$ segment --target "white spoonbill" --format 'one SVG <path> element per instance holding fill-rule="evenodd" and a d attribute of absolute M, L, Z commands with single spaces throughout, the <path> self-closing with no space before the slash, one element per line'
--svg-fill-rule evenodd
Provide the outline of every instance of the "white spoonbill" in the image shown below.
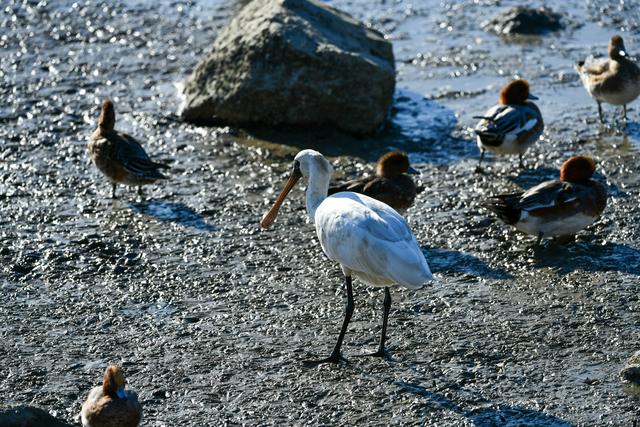
<path fill-rule="evenodd" d="M 285 186 L 272 207 L 262 218 L 260 226 L 266 228 L 272 225 L 285 198 L 300 178 L 307 178 L 306 201 L 307 213 L 315 225 L 320 245 L 328 258 L 339 263 L 344 274 L 347 293 L 346 313 L 336 345 L 329 357 L 312 363 L 316 364 L 328 362 L 337 363 L 342 359 L 341 347 L 354 307 L 352 284 L 352 275 L 370 285 L 385 288 L 384 310 L 381 336 L 378 351 L 370 355 L 385 357 L 385 342 L 388 316 L 391 304 L 390 285 L 397 284 L 415 290 L 434 278 L 416 240 L 404 218 L 389 206 L 368 196 L 351 192 L 340 192 L 326 197 L 333 168 L 319 152 L 312 150 L 303 150 L 296 155 L 292 171 Z"/>

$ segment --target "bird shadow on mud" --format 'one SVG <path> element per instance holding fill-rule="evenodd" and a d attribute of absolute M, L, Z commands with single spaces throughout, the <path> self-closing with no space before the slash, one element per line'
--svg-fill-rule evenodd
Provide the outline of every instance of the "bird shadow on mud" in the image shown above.
<path fill-rule="evenodd" d="M 423 246 L 421 249 L 428 261 L 430 267 L 434 273 L 461 273 L 479 277 L 503 280 L 514 278 L 511 274 L 504 270 L 490 267 L 486 262 L 472 255 L 462 252 L 453 250 Z"/>
<path fill-rule="evenodd" d="M 129 206 L 134 212 L 149 216 L 164 222 L 171 222 L 206 232 L 210 232 L 215 231 L 215 227 L 207 222 L 204 217 L 193 209 L 181 203 L 169 202 L 151 199 L 143 202 L 129 202 Z"/>
<path fill-rule="evenodd" d="M 486 408 L 466 409 L 453 401 L 438 393 L 430 391 L 426 388 L 419 385 L 399 381 L 394 383 L 403 391 L 414 395 L 423 397 L 431 403 L 438 405 L 444 408 L 468 419 L 471 424 L 478 427 L 511 426 L 520 426 L 524 425 L 531 426 L 566 427 L 572 427 L 573 424 L 553 416 L 548 415 L 542 412 L 529 409 L 523 407 L 499 405 L 492 404 L 490 408 Z"/>
<path fill-rule="evenodd" d="M 383 154 L 391 150 L 401 150 L 409 153 L 412 163 L 423 163 L 443 165 L 453 163 L 463 158 L 477 155 L 477 149 L 474 142 L 453 135 L 457 125 L 457 119 L 453 111 L 433 100 L 428 99 L 417 93 L 407 89 L 397 88 L 387 121 L 377 134 L 371 135 L 354 136 L 334 129 L 320 127 L 310 128 L 287 127 L 246 129 L 245 131 L 251 138 L 297 149 L 314 149 L 328 156 L 340 156 L 345 155 L 358 157 L 373 163 Z M 277 150 L 277 146 L 270 146 L 270 150 Z M 296 155 L 292 149 L 290 155 Z"/>
<path fill-rule="evenodd" d="M 579 269 L 592 272 L 617 271 L 640 276 L 640 250 L 624 244 L 609 242 L 602 245 L 589 242 L 574 242 L 566 244 L 560 244 L 550 240 L 535 250 L 535 266 L 539 268 L 552 267 L 564 275 Z"/>
<path fill-rule="evenodd" d="M 428 99 L 417 93 L 405 88 L 398 88 L 394 96 L 394 100 L 387 125 L 380 137 L 388 141 L 389 146 L 408 152 L 412 163 L 423 163 L 441 165 L 448 165 L 465 158 L 476 157 L 478 153 L 475 141 L 462 138 L 455 135 L 458 122 L 455 112 L 434 100 Z"/>

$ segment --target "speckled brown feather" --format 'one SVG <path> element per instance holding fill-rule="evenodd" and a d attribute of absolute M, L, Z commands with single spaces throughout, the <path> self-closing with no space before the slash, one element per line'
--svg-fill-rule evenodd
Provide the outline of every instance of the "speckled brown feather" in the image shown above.
<path fill-rule="evenodd" d="M 84 406 L 85 415 L 90 427 L 134 427 L 138 426 L 142 418 L 142 406 L 137 400 L 129 399 L 119 399 L 108 396 L 102 396 L 95 404 L 87 406 L 86 411 Z"/>
<path fill-rule="evenodd" d="M 118 387 L 124 389 L 125 385 L 125 379 L 120 367 L 112 365 L 105 370 L 102 386 L 92 389 L 87 399 L 83 404 L 81 414 L 89 427 L 136 427 L 140 423 L 142 416 L 142 407 L 137 398 L 135 393 L 128 390 L 126 399 L 119 398 L 117 394 Z"/>
<path fill-rule="evenodd" d="M 108 99 L 103 104 L 98 126 L 91 136 L 88 145 L 89 155 L 96 167 L 114 183 L 139 186 L 155 182 L 157 180 L 166 178 L 158 169 L 168 169 L 168 166 L 160 163 L 152 162 L 139 143 L 128 135 L 118 132 L 114 129 L 115 123 L 115 114 L 112 102 Z"/>
<path fill-rule="evenodd" d="M 576 68 L 580 75 L 583 82 L 590 92 L 597 99 L 608 103 L 607 97 L 617 96 L 615 94 L 633 93 L 634 89 L 636 94 L 640 91 L 640 68 L 631 60 L 625 55 L 620 54 L 621 51 L 626 52 L 623 40 L 618 34 L 611 38 L 608 49 L 610 60 L 586 66 L 583 60 L 577 64 Z M 631 102 L 630 98 L 627 102 Z"/>

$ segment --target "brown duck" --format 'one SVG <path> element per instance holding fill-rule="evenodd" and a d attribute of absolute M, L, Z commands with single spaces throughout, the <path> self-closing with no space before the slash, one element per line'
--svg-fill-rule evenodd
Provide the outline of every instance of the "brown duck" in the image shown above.
<path fill-rule="evenodd" d="M 115 130 L 115 110 L 111 100 L 106 100 L 103 104 L 98 127 L 90 137 L 88 147 L 90 158 L 96 166 L 112 183 L 112 197 L 116 198 L 116 187 L 118 183 L 130 186 L 137 186 L 140 194 L 142 185 L 148 184 L 167 177 L 161 173 L 159 169 L 169 169 L 168 165 L 152 161 L 142 147 L 140 143 L 130 136 Z"/>
<path fill-rule="evenodd" d="M 579 74 L 584 86 L 597 103 L 600 122 L 604 123 L 601 102 L 623 106 L 623 117 L 626 121 L 626 105 L 636 99 L 640 94 L 640 67 L 630 59 L 621 36 L 615 35 L 610 40 L 608 49 L 609 59 L 595 60 L 591 57 L 577 63 L 575 67 Z"/>
<path fill-rule="evenodd" d="M 104 374 L 102 386 L 94 387 L 90 392 L 86 400 L 82 405 L 81 416 L 83 427 L 135 427 L 139 425 L 142 417 L 142 407 L 138 400 L 136 393 L 129 390 L 125 390 L 125 378 L 120 367 L 111 364 L 106 370 Z"/>
<path fill-rule="evenodd" d="M 348 191 L 363 194 L 383 202 L 402 213 L 412 205 L 417 194 L 424 189 L 421 187 L 417 187 L 412 178 L 406 174 L 419 174 L 416 170 L 410 166 L 408 157 L 404 152 L 394 151 L 386 154 L 380 158 L 377 164 L 375 175 L 360 178 L 348 181 L 344 183 L 330 187 L 328 191 L 328 196 L 343 191 Z"/>

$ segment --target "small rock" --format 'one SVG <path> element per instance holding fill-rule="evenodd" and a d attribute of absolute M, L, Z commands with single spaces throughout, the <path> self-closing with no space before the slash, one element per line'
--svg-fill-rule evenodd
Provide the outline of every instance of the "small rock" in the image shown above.
<path fill-rule="evenodd" d="M 210 53 L 204 57 L 184 84 L 184 103 L 181 113 L 183 120 L 208 124 L 227 124 L 235 126 L 325 126 L 336 127 L 351 133 L 364 134 L 377 131 L 385 121 L 395 88 L 395 63 L 391 44 L 380 33 L 368 28 L 348 15 L 315 0 L 254 0 L 244 7 L 226 28 L 220 32 Z"/>
<path fill-rule="evenodd" d="M 484 28 L 499 35 L 538 35 L 562 29 L 564 27 L 561 21 L 561 15 L 552 11 L 552 10 L 544 7 L 536 9 L 523 6 L 518 6 L 501 13 L 490 20 L 482 24 Z"/>
<path fill-rule="evenodd" d="M 636 386 L 640 386 L 640 351 L 637 351 L 627 362 L 627 363 L 621 371 L 619 376 L 624 383 L 631 384 Z"/>
<path fill-rule="evenodd" d="M 59 420 L 40 408 L 28 406 L 16 406 L 16 407 L 4 409 L 0 407 L 0 426 L 7 427 L 41 427 L 45 426 L 50 427 L 70 427 L 67 423 Z"/>
<path fill-rule="evenodd" d="M 169 393 L 166 390 L 162 389 L 155 389 L 152 393 L 153 398 L 164 399 L 168 397 L 169 397 Z"/>

